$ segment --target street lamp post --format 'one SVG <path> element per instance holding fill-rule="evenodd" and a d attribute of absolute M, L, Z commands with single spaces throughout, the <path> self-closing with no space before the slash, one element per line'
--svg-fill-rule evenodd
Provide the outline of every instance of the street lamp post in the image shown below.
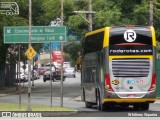
<path fill-rule="evenodd" d="M 92 23 L 93 25 L 92 14 L 96 13 L 97 12 L 92 11 L 92 0 L 88 0 L 88 11 L 74 11 L 74 13 L 78 13 L 88 24 L 88 31 L 92 31 L 93 30 Z M 86 17 L 83 16 L 82 13 L 84 14 L 88 14 L 88 19 L 87 21 Z"/>
<path fill-rule="evenodd" d="M 149 13 L 150 11 L 149 20 L 149 24 L 152 25 L 153 25 L 153 0 L 150 0 L 150 4 Z"/>
<path fill-rule="evenodd" d="M 60 106 L 63 107 L 63 60 L 62 56 L 63 52 L 63 43 L 61 43 L 61 99 Z M 64 0 L 61 0 L 61 26 L 63 26 L 63 16 L 64 18 L 63 11 L 63 4 Z"/>
<path fill-rule="evenodd" d="M 91 14 L 92 10 L 92 7 L 91 0 L 88 0 L 88 4 L 89 14 L 89 31 L 92 31 L 93 30 L 92 25 L 92 12 Z"/>
<path fill-rule="evenodd" d="M 31 101 L 31 60 L 29 60 L 29 63 L 28 68 L 29 74 L 28 87 L 28 106 L 27 111 L 31 111 L 31 105 L 30 107 Z M 29 42 L 28 47 L 32 46 L 31 45 L 31 26 L 32 22 L 31 24 L 32 20 L 32 0 L 29 0 Z"/>

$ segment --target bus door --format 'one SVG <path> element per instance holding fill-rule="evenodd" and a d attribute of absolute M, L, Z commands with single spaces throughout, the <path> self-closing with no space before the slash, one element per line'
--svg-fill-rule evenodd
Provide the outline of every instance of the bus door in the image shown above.
<path fill-rule="evenodd" d="M 96 54 L 94 53 L 90 53 L 84 57 L 84 65 L 85 67 L 84 72 L 84 76 L 83 76 L 85 80 L 84 81 L 85 83 L 83 84 L 85 87 L 86 100 L 89 101 L 93 101 L 94 98 L 95 100 L 95 88 L 96 72 Z"/>

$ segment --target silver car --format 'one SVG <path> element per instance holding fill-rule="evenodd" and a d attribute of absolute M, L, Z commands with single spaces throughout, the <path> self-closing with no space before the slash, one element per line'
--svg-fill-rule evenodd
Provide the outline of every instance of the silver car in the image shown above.
<path fill-rule="evenodd" d="M 66 68 L 65 68 L 64 72 L 64 76 L 69 77 L 74 77 L 75 79 L 76 75 L 74 67 L 68 67 Z"/>

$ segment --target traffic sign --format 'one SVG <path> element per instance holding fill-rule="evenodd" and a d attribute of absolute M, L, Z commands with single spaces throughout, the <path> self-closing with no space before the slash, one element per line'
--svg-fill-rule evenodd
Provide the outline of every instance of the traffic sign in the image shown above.
<path fill-rule="evenodd" d="M 32 60 L 36 54 L 36 52 L 31 45 L 27 50 L 25 54 L 27 56 L 29 60 Z"/>
<path fill-rule="evenodd" d="M 66 27 L 64 26 L 32 26 L 31 35 L 31 43 L 38 43 L 55 42 L 65 42 L 66 40 Z M 29 41 L 29 27 L 27 26 L 14 26 L 12 27 L 4 27 L 4 43 L 28 43 Z"/>

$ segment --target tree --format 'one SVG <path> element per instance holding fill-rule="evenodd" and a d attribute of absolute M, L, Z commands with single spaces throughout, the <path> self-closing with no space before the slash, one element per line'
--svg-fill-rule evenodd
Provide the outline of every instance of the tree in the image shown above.
<path fill-rule="evenodd" d="M 74 38 L 70 38 L 70 40 L 65 44 L 64 45 L 64 51 L 66 55 L 67 53 L 68 60 L 72 62 L 71 63 L 72 66 L 76 64 L 76 61 L 79 56 L 79 52 L 81 51 L 81 43 L 77 42 Z"/>

